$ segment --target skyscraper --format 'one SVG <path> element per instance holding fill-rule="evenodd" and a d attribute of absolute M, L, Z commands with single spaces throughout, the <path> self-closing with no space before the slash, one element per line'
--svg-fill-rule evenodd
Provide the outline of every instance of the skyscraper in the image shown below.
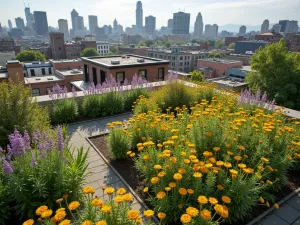
<path fill-rule="evenodd" d="M 280 20 L 279 23 L 280 26 L 281 24 L 281 28 L 280 32 L 286 32 L 286 28 L 289 21 L 290 20 Z"/>
<path fill-rule="evenodd" d="M 169 19 L 168 22 L 168 28 L 173 29 L 173 19 Z"/>
<path fill-rule="evenodd" d="M 89 29 L 90 33 L 95 34 L 95 28 L 98 27 L 98 21 L 97 16 L 91 15 L 88 16 L 89 20 Z"/>
<path fill-rule="evenodd" d="M 203 34 L 203 21 L 201 13 L 199 12 L 196 18 L 195 24 L 194 27 L 194 35 L 196 38 L 200 38 Z"/>
<path fill-rule="evenodd" d="M 26 26 L 30 28 L 33 28 L 34 21 L 34 17 L 32 13 L 31 12 L 29 7 L 25 7 L 24 11 L 25 11 L 26 22 Z"/>
<path fill-rule="evenodd" d="M 246 33 L 246 26 L 242 25 L 239 30 L 239 34 L 240 36 L 244 36 Z"/>
<path fill-rule="evenodd" d="M 143 27 L 143 13 L 142 2 L 140 1 L 138 1 L 136 5 L 136 21 L 137 33 L 142 33 Z"/>
<path fill-rule="evenodd" d="M 46 12 L 40 11 L 34 11 L 35 26 L 36 34 L 39 35 L 47 35 L 48 33 L 48 27 L 47 16 Z"/>
<path fill-rule="evenodd" d="M 217 24 L 209 25 L 211 24 L 206 24 L 205 27 L 205 31 L 204 35 L 207 37 L 216 37 L 218 34 L 218 26 Z"/>
<path fill-rule="evenodd" d="M 179 12 L 173 14 L 173 28 L 172 33 L 175 34 L 189 34 L 190 20 L 190 15 L 189 13 Z"/>
<path fill-rule="evenodd" d="M 269 20 L 267 19 L 265 20 L 264 21 L 261 27 L 261 34 L 268 32 L 269 28 Z"/>
<path fill-rule="evenodd" d="M 75 20 L 76 31 L 77 30 L 81 30 L 79 31 L 84 30 L 84 20 L 82 16 L 77 16 Z"/>
<path fill-rule="evenodd" d="M 281 25 L 279 24 L 274 24 L 272 30 L 274 31 L 272 32 L 279 33 L 281 29 Z"/>
<path fill-rule="evenodd" d="M 145 29 L 146 33 L 150 34 L 154 34 L 156 29 L 156 17 L 154 17 L 151 15 L 147 17 L 145 17 Z"/>
<path fill-rule="evenodd" d="M 211 32 L 212 34 L 211 29 L 212 31 L 212 26 L 210 24 L 206 24 L 205 27 L 205 33 L 204 33 L 206 37 L 211 37 Z"/>
<path fill-rule="evenodd" d="M 73 31 L 77 30 L 76 23 L 77 17 L 80 15 L 78 13 L 74 8 L 71 13 L 72 27 Z"/>
<path fill-rule="evenodd" d="M 212 36 L 214 37 L 218 36 L 218 25 L 217 24 L 213 24 L 212 27 Z"/>
<path fill-rule="evenodd" d="M 64 39 L 65 41 L 70 39 L 69 35 L 68 22 L 66 19 L 59 19 L 58 21 L 59 31 L 64 34 Z"/>
<path fill-rule="evenodd" d="M 118 24 L 118 33 L 121 34 L 125 31 L 123 31 L 123 26 L 120 24 Z"/>
<path fill-rule="evenodd" d="M 13 27 L 12 26 L 12 23 L 10 19 L 8 21 L 8 25 L 10 31 Z"/>
<path fill-rule="evenodd" d="M 18 18 L 15 18 L 16 27 L 19 29 L 20 29 L 24 30 L 25 26 L 24 21 L 21 17 L 16 17 Z"/>
<path fill-rule="evenodd" d="M 118 23 L 115 17 L 115 20 L 113 22 L 113 33 L 117 33 L 118 31 Z"/>
<path fill-rule="evenodd" d="M 288 21 L 286 29 L 286 31 L 284 32 L 289 33 L 297 33 L 298 29 L 298 21 L 290 20 L 292 21 Z"/>

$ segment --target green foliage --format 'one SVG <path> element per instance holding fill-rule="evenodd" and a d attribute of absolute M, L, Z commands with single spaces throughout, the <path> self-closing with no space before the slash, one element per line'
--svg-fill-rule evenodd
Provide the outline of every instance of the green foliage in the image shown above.
<path fill-rule="evenodd" d="M 76 101 L 74 100 L 76 99 L 56 99 L 58 100 L 54 100 L 51 116 L 53 122 L 57 124 L 67 123 L 69 122 L 73 122 L 77 119 L 78 115 L 78 106 Z"/>
<path fill-rule="evenodd" d="M 20 52 L 16 57 L 16 59 L 20 61 L 20 62 L 37 61 L 45 61 L 46 59 L 45 55 L 40 52 L 41 51 L 29 50 L 24 50 Z"/>
<path fill-rule="evenodd" d="M 191 76 L 191 80 L 196 82 L 200 82 L 204 81 L 204 77 L 202 73 L 199 71 L 195 70 L 192 72 L 190 72 Z"/>
<path fill-rule="evenodd" d="M 133 104 L 135 105 L 131 107 L 134 109 L 134 114 L 146 113 L 153 110 L 157 110 L 158 109 L 158 105 L 156 103 L 153 99 L 154 98 L 146 98 L 145 96 L 141 96 L 136 100 L 136 104 Z"/>
<path fill-rule="evenodd" d="M 221 49 L 219 48 L 223 47 L 224 43 L 220 40 L 216 40 L 215 42 L 215 46 L 213 46 L 217 49 Z"/>
<path fill-rule="evenodd" d="M 119 54 L 119 50 L 118 46 L 114 46 L 110 47 L 110 52 L 116 55 L 117 54 Z"/>
<path fill-rule="evenodd" d="M 132 107 L 136 101 L 140 96 L 148 97 L 149 96 L 148 91 L 146 88 L 138 88 L 131 90 L 124 93 L 124 107 L 125 111 L 129 111 L 133 108 Z"/>
<path fill-rule="evenodd" d="M 7 137 L 17 128 L 22 134 L 26 129 L 30 134 L 37 129 L 44 130 L 49 128 L 49 119 L 47 109 L 41 108 L 35 100 L 33 101 L 31 94 L 31 89 L 24 86 L 22 82 L 13 83 L 12 81 L 0 83 L 0 146 L 6 146 L 8 142 Z"/>
<path fill-rule="evenodd" d="M 248 83 L 251 90 L 255 92 L 259 87 L 262 92 L 266 91 L 270 100 L 275 99 L 276 104 L 293 109 L 300 110 L 300 54 L 288 52 L 288 50 L 285 46 L 284 40 L 282 40 L 278 43 L 275 43 L 268 45 L 264 48 L 260 48 L 255 55 L 251 57 L 251 67 L 254 71 L 249 74 L 246 78 Z"/>
<path fill-rule="evenodd" d="M 126 130 L 113 128 L 110 130 L 110 134 L 108 140 L 108 144 L 111 151 L 114 157 L 114 158 L 119 159 L 126 158 L 128 152 L 130 148 L 130 140 Z M 115 126 L 119 126 L 121 127 L 122 122 L 120 122 L 120 124 Z M 117 123 L 119 122 L 114 122 Z"/>
<path fill-rule="evenodd" d="M 209 53 L 209 58 L 222 58 L 221 54 L 217 52 L 213 52 Z"/>
<path fill-rule="evenodd" d="M 86 48 L 81 52 L 80 56 L 83 57 L 88 57 L 99 56 L 99 54 L 96 49 L 92 48 Z"/>
<path fill-rule="evenodd" d="M 122 94 L 119 92 L 109 92 L 103 95 L 102 94 L 103 102 L 103 106 L 101 106 L 105 109 L 104 113 L 104 116 L 109 116 L 117 114 L 124 112 L 124 103 Z"/>
<path fill-rule="evenodd" d="M 143 41 L 140 41 L 138 45 L 142 47 L 146 47 L 147 45 L 145 41 L 146 40 L 141 40 Z"/>
<path fill-rule="evenodd" d="M 4 185 L 3 175 L 1 169 L 0 171 L 0 225 L 6 225 L 8 220 L 10 217 L 11 212 L 10 211 L 10 204 L 11 204 L 10 200 L 8 196 L 8 191 L 7 186 Z"/>
<path fill-rule="evenodd" d="M 228 47 L 230 49 L 235 49 L 235 45 L 237 45 L 235 43 L 231 43 Z"/>

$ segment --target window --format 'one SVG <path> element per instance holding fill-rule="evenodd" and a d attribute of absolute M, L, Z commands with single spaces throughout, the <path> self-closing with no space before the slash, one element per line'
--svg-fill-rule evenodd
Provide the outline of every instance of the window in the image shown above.
<path fill-rule="evenodd" d="M 118 83 L 123 84 L 125 79 L 125 72 L 117 72 L 116 74 L 117 82 L 120 82 Z"/>
<path fill-rule="evenodd" d="M 158 79 L 159 81 L 163 81 L 164 79 L 164 68 L 159 68 L 158 71 Z"/>
<path fill-rule="evenodd" d="M 49 94 L 49 91 L 52 91 L 53 87 L 49 87 L 47 88 L 46 89 L 46 94 Z"/>
<path fill-rule="evenodd" d="M 183 62 L 180 62 L 180 66 L 183 66 Z"/>
<path fill-rule="evenodd" d="M 49 75 L 53 74 L 52 73 L 52 72 L 51 68 L 48 68 Z"/>
<path fill-rule="evenodd" d="M 138 73 L 139 76 L 147 80 L 147 70 L 139 70 Z"/>
<path fill-rule="evenodd" d="M 183 60 L 183 56 L 180 56 L 180 60 Z"/>
<path fill-rule="evenodd" d="M 41 71 L 42 71 L 42 75 L 45 75 L 45 68 L 42 68 Z"/>
<path fill-rule="evenodd" d="M 40 94 L 40 89 L 36 88 L 37 89 L 32 89 L 32 96 L 34 97 L 35 96 L 39 96 Z"/>
<path fill-rule="evenodd" d="M 97 73 L 96 68 L 92 67 L 93 76 L 93 80 L 95 87 L 97 84 Z"/>
<path fill-rule="evenodd" d="M 31 76 L 35 76 L 35 70 L 34 69 L 30 69 Z"/>

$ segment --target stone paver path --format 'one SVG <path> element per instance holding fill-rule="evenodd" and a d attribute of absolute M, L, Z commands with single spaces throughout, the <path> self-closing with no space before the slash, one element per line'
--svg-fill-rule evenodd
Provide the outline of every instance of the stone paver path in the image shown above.
<path fill-rule="evenodd" d="M 82 146 L 85 150 L 89 149 L 88 156 L 88 160 L 89 164 L 88 169 L 88 175 L 86 179 L 86 185 L 91 185 L 96 191 L 96 195 L 103 198 L 103 192 L 101 187 L 106 186 L 111 186 L 116 189 L 122 187 L 126 188 L 129 191 L 127 187 L 120 179 L 117 175 L 106 163 L 103 159 L 94 149 L 86 139 L 86 138 L 97 135 L 103 134 L 108 132 L 107 123 L 115 121 L 123 121 L 127 120 L 131 117 L 130 113 L 117 116 L 104 118 L 93 121 L 84 122 L 70 125 L 68 130 L 68 134 L 70 138 L 69 142 L 72 147 L 76 147 L 78 148 Z M 146 209 L 137 201 L 135 197 L 131 207 L 142 212 Z"/>

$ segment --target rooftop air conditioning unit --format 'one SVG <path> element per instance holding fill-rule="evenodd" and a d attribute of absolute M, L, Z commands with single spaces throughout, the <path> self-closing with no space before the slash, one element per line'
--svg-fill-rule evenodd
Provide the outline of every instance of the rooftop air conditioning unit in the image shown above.
<path fill-rule="evenodd" d="M 53 80 L 53 78 L 52 77 L 48 77 L 47 80 Z"/>
<path fill-rule="evenodd" d="M 122 59 L 126 58 L 126 56 L 122 56 Z"/>
<path fill-rule="evenodd" d="M 127 58 L 130 58 L 130 56 L 127 56 Z"/>
<path fill-rule="evenodd" d="M 136 61 L 141 63 L 146 61 L 143 59 L 136 59 L 138 60 Z"/>
<path fill-rule="evenodd" d="M 120 64 L 120 61 L 119 60 L 115 60 L 110 62 L 112 63 L 110 64 L 115 65 Z"/>
<path fill-rule="evenodd" d="M 36 80 L 41 80 L 41 78 L 36 78 Z"/>

